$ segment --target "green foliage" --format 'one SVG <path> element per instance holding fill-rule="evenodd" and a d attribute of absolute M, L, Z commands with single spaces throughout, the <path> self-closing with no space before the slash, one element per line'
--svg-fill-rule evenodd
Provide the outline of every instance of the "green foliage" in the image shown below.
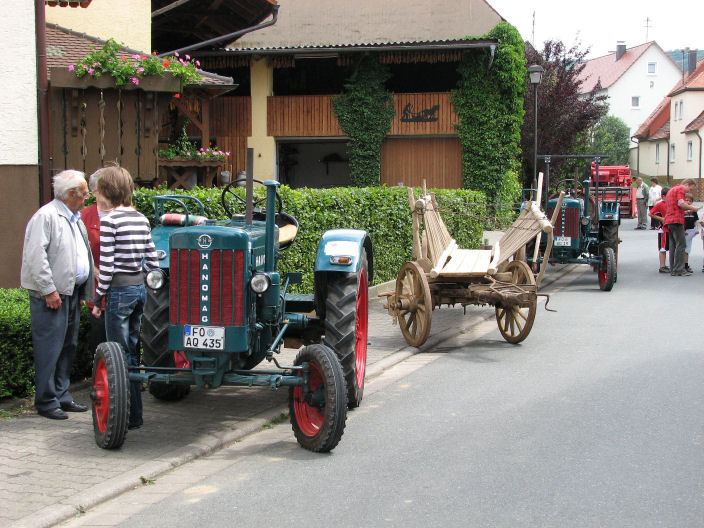
<path fill-rule="evenodd" d="M 463 186 L 485 192 L 489 204 L 517 201 L 518 190 L 516 174 L 520 152 L 520 132 L 524 114 L 523 105 L 526 71 L 524 53 L 524 44 L 517 30 L 507 22 L 500 22 L 484 37 L 498 40 L 498 44 L 492 64 L 490 52 L 483 47 L 466 52 L 458 69 L 461 77 L 457 88 L 452 95 L 452 101 L 460 120 L 455 126 L 461 142 L 463 155 Z"/>
<path fill-rule="evenodd" d="M 395 113 L 391 95 L 384 86 L 390 75 L 386 66 L 380 64 L 375 56 L 363 55 L 357 64 L 353 73 L 345 87 L 346 94 L 332 99 L 333 108 L 340 126 L 349 138 L 348 146 L 349 160 L 352 181 L 358 186 L 373 186 L 380 184 L 381 148 L 382 144 L 391 127 L 391 121 Z"/>
<path fill-rule="evenodd" d="M 0 330 L 4 338 L 0 344 L 0 398 L 13 396 L 18 397 L 25 396 L 34 390 L 34 376 L 33 353 L 31 333 L 31 323 L 28 292 L 23 289 L 0 289 Z M 79 332 L 79 344 L 72 370 L 72 379 L 82 379 L 90 375 L 92 368 L 92 357 L 87 345 L 90 328 L 89 313 L 87 308 L 83 305 L 81 315 L 81 322 Z"/>
<path fill-rule="evenodd" d="M 158 154 L 159 158 L 172 160 L 176 158 L 203 161 L 218 161 L 226 159 L 230 152 L 223 152 L 216 147 L 198 147 L 194 142 L 190 140 L 187 131 L 190 121 L 186 119 L 180 133 L 169 145 L 167 149 L 159 149 Z"/>
<path fill-rule="evenodd" d="M 162 75 L 167 71 L 185 83 L 198 83 L 203 79 L 195 67 L 199 65 L 199 61 L 192 62 L 187 54 L 185 60 L 177 55 L 163 58 L 157 57 L 155 53 L 151 55 L 136 54 L 117 57 L 121 49 L 121 45 L 111 38 L 106 41 L 102 49 L 91 48 L 91 52 L 85 57 L 69 67 L 69 71 L 74 71 L 76 76 L 80 78 L 86 75 L 98 78 L 104 75 L 112 76 L 117 86 L 121 87 L 129 83 L 138 85 L 141 78 L 151 75 Z"/>
<path fill-rule="evenodd" d="M 606 116 L 601 118 L 592 131 L 590 139 L 585 146 L 585 153 L 608 155 L 609 157 L 604 162 L 604 164 L 611 165 L 624 165 L 628 164 L 630 144 L 630 133 L 628 125 L 622 120 L 614 116 Z"/>

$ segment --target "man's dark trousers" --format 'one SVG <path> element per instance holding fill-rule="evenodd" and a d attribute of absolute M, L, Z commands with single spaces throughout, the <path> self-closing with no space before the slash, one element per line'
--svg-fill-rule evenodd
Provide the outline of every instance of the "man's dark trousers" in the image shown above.
<path fill-rule="evenodd" d="M 70 403 L 73 399 L 69 391 L 71 369 L 77 346 L 80 317 L 80 293 L 78 287 L 71 296 L 61 295 L 62 305 L 58 310 L 49 309 L 43 297 L 37 298 L 30 295 L 30 306 L 35 372 L 35 408 L 39 411 L 48 411 Z"/>
<path fill-rule="evenodd" d="M 680 274 L 684 272 L 685 256 L 686 241 L 685 239 L 684 224 L 668 224 L 669 236 L 668 234 L 670 254 L 669 257 L 671 274 Z"/>

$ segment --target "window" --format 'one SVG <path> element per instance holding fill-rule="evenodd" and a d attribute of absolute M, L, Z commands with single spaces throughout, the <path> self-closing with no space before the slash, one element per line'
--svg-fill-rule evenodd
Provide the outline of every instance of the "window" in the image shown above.
<path fill-rule="evenodd" d="M 687 161 L 692 161 L 693 157 L 693 143 L 691 139 L 687 144 Z"/>
<path fill-rule="evenodd" d="M 678 104 L 676 101 L 674 104 L 674 119 L 675 121 L 678 120 Z"/>
<path fill-rule="evenodd" d="M 639 106 L 639 96 L 633 96 L 631 99 L 631 104 L 632 108 L 638 108 Z"/>
<path fill-rule="evenodd" d="M 655 163 L 658 164 L 660 163 L 660 143 L 656 143 L 655 148 Z"/>
<path fill-rule="evenodd" d="M 674 163 L 675 161 L 675 144 L 671 144 L 670 147 L 670 163 Z"/>
<path fill-rule="evenodd" d="M 679 119 L 682 120 L 683 118 L 683 100 L 680 100 L 679 103 Z"/>
<path fill-rule="evenodd" d="M 656 63 L 654 62 L 649 62 L 647 66 L 648 70 L 648 74 L 655 74 L 656 72 Z"/>

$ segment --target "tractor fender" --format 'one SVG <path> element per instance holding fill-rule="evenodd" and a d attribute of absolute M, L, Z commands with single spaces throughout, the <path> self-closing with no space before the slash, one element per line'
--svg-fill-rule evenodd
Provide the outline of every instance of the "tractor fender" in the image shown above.
<path fill-rule="evenodd" d="M 355 273 L 359 270 L 362 251 L 366 249 L 368 269 L 368 280 L 370 284 L 373 279 L 373 255 L 371 239 L 366 231 L 349 229 L 335 229 L 326 231 L 323 235 L 317 250 L 314 270 L 316 274 L 323 272 L 340 272 Z M 336 257 L 349 257 L 349 263 L 345 264 L 336 263 Z"/>

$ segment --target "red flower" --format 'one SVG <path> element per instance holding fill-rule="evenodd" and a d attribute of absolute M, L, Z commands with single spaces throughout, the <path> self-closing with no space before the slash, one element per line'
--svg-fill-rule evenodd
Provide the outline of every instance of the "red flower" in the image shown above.
<path fill-rule="evenodd" d="M 128 58 L 124 56 L 122 56 L 122 60 L 126 62 L 127 60 L 128 62 Z"/>
<path fill-rule="evenodd" d="M 140 54 L 140 59 L 146 59 L 147 57 L 146 55 L 142 54 L 141 56 Z"/>
<path fill-rule="evenodd" d="M 175 93 L 173 97 L 177 99 L 180 99 L 181 95 L 180 93 Z"/>
<path fill-rule="evenodd" d="M 165 68 L 168 68 L 169 64 L 169 60 L 168 59 L 164 59 L 163 64 Z"/>
<path fill-rule="evenodd" d="M 151 55 L 152 54 L 154 56 L 158 55 L 157 54 L 157 53 L 156 51 L 152 51 Z"/>

